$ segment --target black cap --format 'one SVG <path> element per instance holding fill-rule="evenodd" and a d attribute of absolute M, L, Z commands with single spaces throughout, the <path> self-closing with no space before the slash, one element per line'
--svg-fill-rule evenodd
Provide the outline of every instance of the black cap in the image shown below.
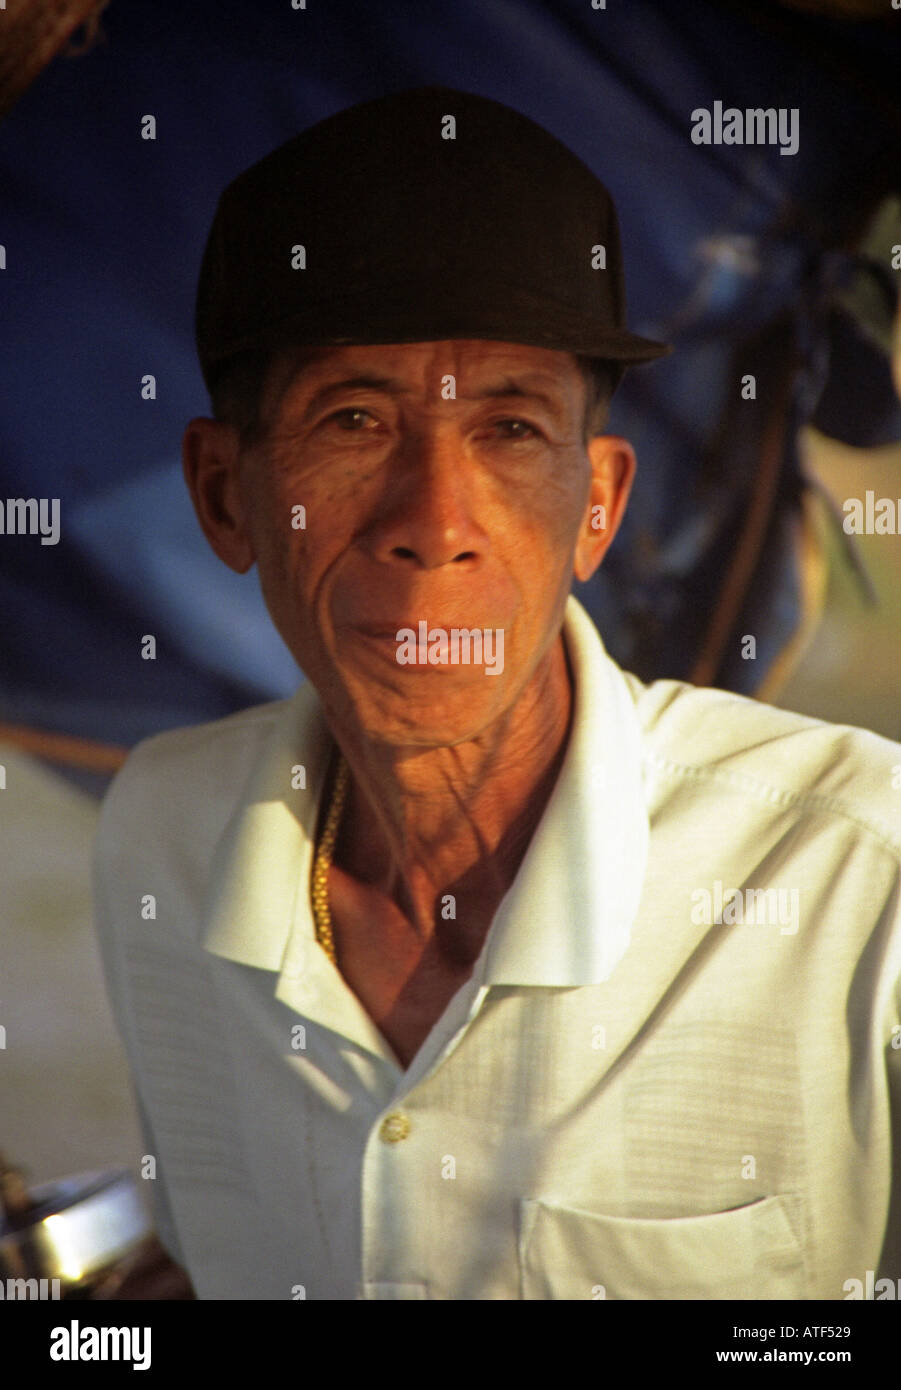
<path fill-rule="evenodd" d="M 219 200 L 197 287 L 196 334 L 201 367 L 209 387 L 232 359 L 249 350 L 311 345 L 398 343 L 468 338 L 508 341 L 602 358 L 625 366 L 658 358 L 671 348 L 627 331 L 620 235 L 613 199 L 600 181 L 568 148 L 531 120 L 492 99 L 433 85 L 370 100 L 325 119 L 293 138 L 236 178 Z"/>

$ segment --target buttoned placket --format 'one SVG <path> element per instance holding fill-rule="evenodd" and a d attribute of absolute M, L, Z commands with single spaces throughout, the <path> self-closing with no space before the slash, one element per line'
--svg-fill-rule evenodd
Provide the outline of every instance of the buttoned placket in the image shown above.
<path fill-rule="evenodd" d="M 275 993 L 277 998 L 311 1022 L 341 1033 L 350 1041 L 372 1053 L 377 1061 L 375 1107 L 363 1152 L 360 1180 L 361 1262 L 356 1295 L 358 1299 L 416 1299 L 428 1297 L 427 1281 L 388 1280 L 383 1277 L 386 1266 L 400 1267 L 405 1257 L 404 1219 L 412 1204 L 409 1198 L 423 1178 L 417 1142 L 416 1091 L 456 1050 L 483 1004 L 489 989 L 482 982 L 484 954 L 480 956 L 470 977 L 451 1000 L 406 1070 L 400 1065 L 381 1033 L 319 944 L 312 937 L 309 915 L 301 910 L 297 918 Z M 306 1154 L 308 1165 L 316 1164 L 316 1153 Z"/>
<path fill-rule="evenodd" d="M 414 1242 L 407 1239 L 407 1224 L 416 1219 L 414 1195 L 424 1179 L 416 1122 L 416 1092 L 458 1048 L 483 1005 L 489 991 L 481 980 L 482 956 L 472 976 L 458 992 L 432 1030 L 405 1072 L 395 1065 L 396 1085 L 390 1103 L 373 1121 L 364 1150 L 361 1177 L 362 1269 L 357 1291 L 358 1300 L 414 1300 L 430 1298 L 428 1270 L 421 1280 L 385 1279 L 392 1266 L 400 1272 Z"/>

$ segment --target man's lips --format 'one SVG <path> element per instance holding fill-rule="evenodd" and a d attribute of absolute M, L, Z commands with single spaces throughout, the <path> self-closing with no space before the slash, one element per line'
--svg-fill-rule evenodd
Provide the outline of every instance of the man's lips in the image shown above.
<path fill-rule="evenodd" d="M 456 621 L 448 623 L 439 622 L 432 619 L 415 618 L 391 623 L 367 623 L 350 625 L 352 630 L 367 636 L 397 640 L 399 631 L 412 632 L 418 638 L 420 622 L 426 622 L 426 633 L 434 631 L 449 632 L 455 629 L 484 629 L 485 625 L 466 621 Z"/>
<path fill-rule="evenodd" d="M 375 660 L 395 664 L 406 673 L 459 672 L 467 681 L 473 672 L 485 667 L 491 675 L 499 675 L 503 670 L 504 629 L 479 628 L 473 623 L 451 623 L 444 625 L 420 618 L 388 624 L 381 620 L 346 625 L 343 630 L 351 642 L 359 643 L 364 651 L 367 647 Z"/>
<path fill-rule="evenodd" d="M 389 638 L 396 639 L 397 633 L 405 627 L 413 626 L 415 632 L 415 625 L 401 623 L 394 624 L 362 624 L 354 625 L 352 629 L 364 635 L 379 638 Z"/>

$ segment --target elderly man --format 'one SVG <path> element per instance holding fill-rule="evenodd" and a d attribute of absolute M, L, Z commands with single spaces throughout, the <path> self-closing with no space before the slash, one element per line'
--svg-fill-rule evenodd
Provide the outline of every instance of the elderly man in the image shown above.
<path fill-rule="evenodd" d="M 292 699 L 149 740 L 135 750 L 106 799 L 97 850 L 98 925 L 110 992 L 134 1075 L 159 1234 L 203 1299 L 845 1298 L 901 1276 L 890 1135 L 901 1074 L 900 746 L 715 691 L 664 680 L 648 686 L 618 668 L 569 588 L 599 566 L 622 518 L 636 462 L 628 441 L 603 433 L 608 400 L 625 369 L 666 350 L 626 330 L 618 229 L 610 195 L 578 159 L 535 124 L 495 102 L 435 87 L 370 102 L 314 126 L 237 179 L 220 201 L 200 277 L 197 342 L 216 418 L 192 420 L 184 437 L 185 474 L 200 523 L 217 556 L 240 573 L 256 564 L 270 617 L 308 679 Z"/>

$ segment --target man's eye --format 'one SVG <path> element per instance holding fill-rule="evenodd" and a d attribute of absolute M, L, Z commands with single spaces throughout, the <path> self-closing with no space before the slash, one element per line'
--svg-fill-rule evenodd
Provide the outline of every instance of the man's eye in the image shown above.
<path fill-rule="evenodd" d="M 506 438 L 517 441 L 539 436 L 539 431 L 528 422 L 517 418 L 512 418 L 495 422 L 495 428 L 501 431 Z"/>
<path fill-rule="evenodd" d="M 365 422 L 369 420 L 373 424 L 377 423 L 372 415 L 362 408 L 347 407 L 335 412 L 324 423 L 336 423 L 342 429 L 352 432 L 359 432 L 366 427 Z"/>

